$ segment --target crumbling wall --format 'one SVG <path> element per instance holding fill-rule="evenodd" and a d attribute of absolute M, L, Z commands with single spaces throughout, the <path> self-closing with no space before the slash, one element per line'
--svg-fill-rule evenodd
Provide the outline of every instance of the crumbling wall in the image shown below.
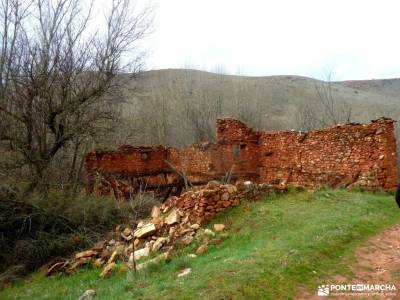
<path fill-rule="evenodd" d="M 272 184 L 287 184 L 311 187 L 325 185 L 335 187 L 347 187 L 353 185 L 357 185 L 374 189 L 381 188 L 388 190 L 396 188 L 396 145 L 392 120 L 381 118 L 367 125 L 357 124 L 346 124 L 327 129 L 310 131 L 306 133 L 294 132 L 262 132 L 260 138 L 260 181 Z"/>
<path fill-rule="evenodd" d="M 346 124 L 326 129 L 307 132 L 257 132 L 238 120 L 228 118 L 217 121 L 217 143 L 192 144 L 181 150 L 171 147 L 161 146 L 145 147 L 121 146 L 117 151 L 93 151 L 86 156 L 86 169 L 88 180 L 88 192 L 103 195 L 113 194 L 118 199 L 127 198 L 143 188 L 148 190 L 163 191 L 165 198 L 174 194 L 179 195 L 183 185 L 183 177 L 187 178 L 192 185 L 203 184 L 211 180 L 229 176 L 234 181 L 238 179 L 249 180 L 259 183 L 284 186 L 289 185 L 315 187 L 323 185 L 337 187 L 361 186 L 366 188 L 392 190 L 396 188 L 396 145 L 393 120 L 385 118 L 378 119 L 369 124 Z"/>
<path fill-rule="evenodd" d="M 218 149 L 217 168 L 221 175 L 231 172 L 234 178 L 242 178 L 255 181 L 258 181 L 259 140 L 260 134 L 252 129 L 247 127 L 244 123 L 234 119 L 227 118 L 217 120 L 217 139 Z"/>
<path fill-rule="evenodd" d="M 190 182 L 201 184 L 202 183 L 206 183 L 211 180 L 218 176 L 218 147 L 215 143 L 202 143 L 190 145 L 184 149 L 180 151 L 180 162 L 179 166 L 182 171 L 187 175 Z"/>
<path fill-rule="evenodd" d="M 88 180 L 87 189 L 88 193 L 94 193 L 99 196 L 106 195 L 113 195 L 118 199 L 128 199 L 141 190 L 144 189 L 151 191 L 168 188 L 169 190 L 168 196 L 173 188 L 181 186 L 181 179 L 171 166 L 179 160 L 179 154 L 174 148 L 168 147 L 162 145 L 149 147 L 135 147 L 128 145 L 122 145 L 115 151 L 99 151 L 95 150 L 87 154 L 85 161 L 85 166 Z"/>

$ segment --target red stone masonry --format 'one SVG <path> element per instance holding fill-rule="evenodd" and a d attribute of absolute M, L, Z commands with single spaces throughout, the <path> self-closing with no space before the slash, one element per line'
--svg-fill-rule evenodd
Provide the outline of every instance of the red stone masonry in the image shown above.
<path fill-rule="evenodd" d="M 382 118 L 367 125 L 357 124 L 340 125 L 333 128 L 311 131 L 306 133 L 294 132 L 263 132 L 260 137 L 259 144 L 260 148 L 259 167 L 260 182 L 287 184 L 298 186 L 314 187 L 324 185 L 335 187 L 345 187 L 356 185 L 376 189 L 392 190 L 396 188 L 397 171 L 396 162 L 396 144 L 394 131 L 393 120 Z"/>
<path fill-rule="evenodd" d="M 396 164 L 396 143 L 394 131 L 394 120 L 381 118 L 368 124 L 358 124 L 352 123 L 321 130 L 315 130 L 307 132 L 257 132 L 238 120 L 227 118 L 217 120 L 217 142 L 190 145 L 182 150 L 167 146 L 137 147 L 123 145 L 115 151 L 92 151 L 86 157 L 86 170 L 88 178 L 88 192 L 100 195 L 114 194 L 116 198 L 128 198 L 141 189 L 160 191 L 166 191 L 165 198 L 172 194 L 179 194 L 183 184 L 182 174 L 186 175 L 192 185 L 203 184 L 212 179 L 219 179 L 228 175 L 234 180 L 238 179 L 283 186 L 289 185 L 309 187 L 323 186 L 342 187 L 359 186 L 374 189 L 392 190 L 396 188 L 397 171 Z"/>

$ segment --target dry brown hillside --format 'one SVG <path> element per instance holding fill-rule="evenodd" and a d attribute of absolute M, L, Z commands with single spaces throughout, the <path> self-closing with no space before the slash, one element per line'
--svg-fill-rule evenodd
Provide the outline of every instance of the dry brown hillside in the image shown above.
<path fill-rule="evenodd" d="M 186 144 L 195 141 L 213 139 L 215 118 L 223 116 L 230 116 L 238 118 L 259 129 L 268 130 L 281 130 L 300 129 L 298 120 L 300 108 L 308 103 L 312 108 L 319 98 L 316 88 L 323 85 L 322 81 L 300 76 L 279 76 L 255 77 L 224 75 L 195 70 L 181 69 L 167 69 L 144 72 L 137 79 L 128 81 L 128 88 L 126 94 L 127 103 L 124 107 L 124 114 L 129 134 L 123 138 L 125 142 L 147 144 L 164 143 L 178 145 Z M 400 91 L 400 79 L 331 82 L 332 97 L 338 105 L 347 105 L 351 107 L 351 122 L 365 122 L 382 115 L 390 116 L 396 119 L 400 116 L 400 110 L 398 106 Z"/>

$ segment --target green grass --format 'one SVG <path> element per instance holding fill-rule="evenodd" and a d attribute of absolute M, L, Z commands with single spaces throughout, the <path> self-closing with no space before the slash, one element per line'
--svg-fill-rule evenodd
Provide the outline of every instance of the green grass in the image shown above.
<path fill-rule="evenodd" d="M 39 272 L 27 279 L 20 281 L 0 292 L 0 299 L 77 299 L 87 289 L 95 289 L 97 294 L 95 299 L 292 299 L 301 287 L 315 291 L 318 284 L 323 284 L 331 276 L 338 273 L 351 277 L 350 266 L 354 259 L 354 249 L 372 235 L 395 223 L 400 221 L 400 211 L 396 206 L 392 195 L 381 193 L 370 193 L 324 190 L 314 192 L 292 192 L 288 194 L 272 196 L 257 202 L 245 203 L 218 216 L 212 223 L 226 223 L 227 231 L 216 236 L 223 242 L 217 245 L 211 245 L 208 252 L 203 256 L 191 259 L 186 256 L 199 242 L 184 250 L 169 263 L 160 263 L 136 274 L 119 270 L 110 279 L 99 279 L 100 270 L 90 268 L 81 270 L 74 276 L 58 276 L 46 278 Z M 176 278 L 179 271 L 187 267 L 193 268 L 191 274 L 182 278 Z"/>

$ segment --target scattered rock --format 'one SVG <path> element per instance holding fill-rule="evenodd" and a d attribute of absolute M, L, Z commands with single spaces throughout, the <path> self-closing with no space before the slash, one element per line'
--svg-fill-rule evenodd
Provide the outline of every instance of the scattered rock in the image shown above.
<path fill-rule="evenodd" d="M 144 248 L 138 250 L 134 252 L 134 259 L 137 260 L 138 260 L 143 257 L 149 256 L 150 252 L 148 247 L 144 247 Z"/>
<path fill-rule="evenodd" d="M 142 221 L 140 221 L 137 225 L 137 229 L 142 228 L 144 226 L 144 222 Z"/>
<path fill-rule="evenodd" d="M 123 253 L 125 249 L 125 244 L 120 243 L 118 242 L 114 248 L 114 252 L 115 250 L 118 254 L 118 255 Z"/>
<path fill-rule="evenodd" d="M 215 231 L 218 232 L 220 232 L 224 230 L 225 229 L 225 225 L 223 224 L 214 224 L 214 226 L 213 226 Z"/>
<path fill-rule="evenodd" d="M 103 270 L 100 275 L 100 277 L 105 278 L 110 276 L 113 270 L 116 266 L 117 265 L 113 262 L 108 264 L 107 264 Z"/>
<path fill-rule="evenodd" d="M 128 260 L 128 267 L 133 268 L 134 264 L 135 260 L 134 262 L 134 255 L 135 254 L 131 253 Z"/>
<path fill-rule="evenodd" d="M 60 262 L 53 263 L 48 269 L 46 273 L 46 276 L 50 276 L 56 272 L 57 272 L 64 269 L 68 264 L 70 262 L 66 261 L 58 261 Z"/>
<path fill-rule="evenodd" d="M 207 253 L 208 247 L 205 243 L 204 245 L 201 245 L 196 251 L 196 255 L 200 256 L 201 255 L 205 253 L 206 251 Z"/>
<path fill-rule="evenodd" d="M 92 299 L 95 295 L 96 294 L 95 290 L 91 289 L 87 290 L 79 297 L 79 300 L 88 300 Z"/>
<path fill-rule="evenodd" d="M 99 259 L 94 259 L 96 260 L 92 261 L 92 265 L 95 267 L 99 268 L 102 267 L 105 262 L 101 258 L 97 258 Z"/>
<path fill-rule="evenodd" d="M 102 260 L 106 261 L 107 260 L 111 257 L 112 253 L 112 252 L 106 249 L 104 250 L 103 250 L 100 256 Z"/>
<path fill-rule="evenodd" d="M 137 270 L 141 270 L 141 269 L 145 268 L 151 264 L 161 262 L 159 261 L 165 260 L 169 260 L 170 258 L 170 254 L 169 252 L 165 252 L 148 261 L 138 264 L 136 268 Z"/>
<path fill-rule="evenodd" d="M 130 228 L 126 227 L 122 233 L 126 236 L 128 236 L 132 234 L 132 230 Z"/>
<path fill-rule="evenodd" d="M 175 234 L 176 230 L 176 228 L 174 227 L 170 227 L 169 230 L 169 236 L 171 237 Z"/>
<path fill-rule="evenodd" d="M 121 233 L 121 237 L 126 241 L 128 242 L 132 240 L 133 236 L 132 237 L 132 232 L 130 228 L 125 228 L 123 232 Z"/>
<path fill-rule="evenodd" d="M 165 219 L 165 223 L 169 225 L 173 225 L 174 224 L 179 223 L 180 217 L 180 216 L 177 210 L 175 209 L 173 209 Z"/>
<path fill-rule="evenodd" d="M 123 252 L 126 256 L 133 252 L 134 245 L 132 244 L 134 243 L 130 243 L 128 246 L 128 247 L 125 248 Z"/>
<path fill-rule="evenodd" d="M 118 255 L 119 255 L 118 251 L 114 251 L 110 257 L 107 263 L 107 264 L 111 264 L 112 263 L 116 260 Z"/>
<path fill-rule="evenodd" d="M 151 217 L 154 221 L 154 219 L 158 219 L 160 217 L 161 213 L 160 208 L 156 206 L 154 206 L 151 212 Z"/>
<path fill-rule="evenodd" d="M 82 265 L 89 263 L 91 261 L 91 257 L 83 257 L 77 260 L 68 268 L 67 273 L 73 273 L 76 269 L 77 268 Z"/>
<path fill-rule="evenodd" d="M 181 244 L 183 244 L 185 246 L 189 245 L 193 240 L 194 239 L 193 236 L 187 235 L 188 236 L 184 236 L 181 240 Z"/>
<path fill-rule="evenodd" d="M 153 246 L 155 242 L 156 241 L 152 240 L 150 241 L 145 243 L 145 248 L 147 248 L 150 254 L 151 251 L 152 253 Z"/>
<path fill-rule="evenodd" d="M 198 230 L 200 227 L 200 225 L 195 223 L 196 224 L 193 224 L 189 227 L 194 230 Z"/>
<path fill-rule="evenodd" d="M 85 251 L 78 253 L 75 255 L 75 259 L 79 259 L 85 257 L 92 257 L 97 255 L 98 253 L 96 251 L 92 250 L 89 250 Z"/>
<path fill-rule="evenodd" d="M 164 237 L 161 237 L 157 238 L 157 239 L 153 245 L 152 249 L 153 251 L 157 251 L 161 249 L 161 248 L 168 240 L 168 238 Z"/>
<path fill-rule="evenodd" d="M 181 277 L 186 276 L 191 273 L 191 268 L 187 268 L 183 270 L 176 276 Z"/>
<path fill-rule="evenodd" d="M 134 237 L 139 238 L 144 238 L 152 234 L 156 231 L 156 228 L 154 224 L 153 223 L 149 223 L 145 225 L 144 225 L 140 228 L 135 231 L 134 233 Z"/>
<path fill-rule="evenodd" d="M 204 233 L 209 236 L 213 236 L 214 238 L 215 234 L 212 230 L 208 229 L 206 229 L 205 228 Z"/>

